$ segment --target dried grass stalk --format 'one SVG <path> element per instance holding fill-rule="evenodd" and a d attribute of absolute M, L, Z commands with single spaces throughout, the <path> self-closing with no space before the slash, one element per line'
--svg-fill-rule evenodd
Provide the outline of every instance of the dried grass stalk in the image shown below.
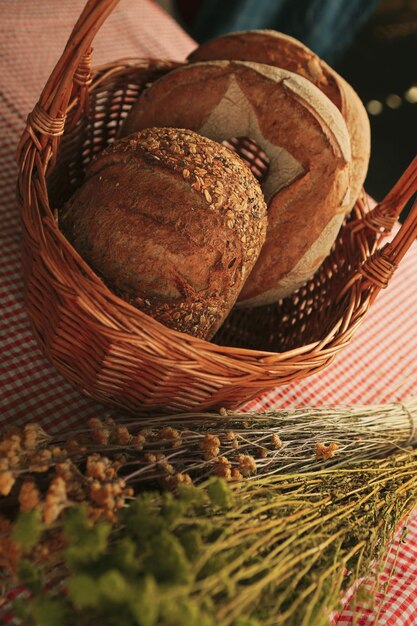
<path fill-rule="evenodd" d="M 193 413 L 135 419 L 92 419 L 86 428 L 54 436 L 50 436 L 34 424 L 6 433 L 0 441 L 0 494 L 33 502 L 34 492 L 30 485 L 44 475 L 43 492 L 47 490 L 58 476 L 66 482 L 67 493 L 77 500 L 75 492 L 80 491 L 82 500 L 88 493 L 97 504 L 104 483 L 120 494 L 119 505 L 123 506 L 125 496 L 130 494 L 127 486 L 148 485 L 157 482 L 174 489 L 182 482 L 201 481 L 211 475 L 217 475 L 231 481 L 272 475 L 284 472 L 303 472 L 330 467 L 340 467 L 360 461 L 385 456 L 395 450 L 405 450 L 416 441 L 417 397 L 401 403 L 360 407 L 313 408 L 238 414 L 223 410 L 219 413 Z M 97 492 L 91 495 L 94 483 Z"/>

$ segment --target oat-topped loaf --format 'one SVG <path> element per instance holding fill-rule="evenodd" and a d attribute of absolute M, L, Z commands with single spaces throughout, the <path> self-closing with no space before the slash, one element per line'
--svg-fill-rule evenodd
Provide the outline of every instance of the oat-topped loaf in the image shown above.
<path fill-rule="evenodd" d="M 246 165 L 230 150 L 192 131 L 169 128 L 150 128 L 116 142 L 99 155 L 89 167 L 85 182 L 66 205 L 61 222 L 66 235 L 87 262 L 116 294 L 169 327 L 203 338 L 210 338 L 217 330 L 235 302 L 244 282 L 258 257 L 266 233 L 266 207 L 260 186 Z"/>

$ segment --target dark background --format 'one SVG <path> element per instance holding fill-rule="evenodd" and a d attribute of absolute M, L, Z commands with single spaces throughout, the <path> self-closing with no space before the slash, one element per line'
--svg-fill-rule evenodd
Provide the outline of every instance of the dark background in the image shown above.
<path fill-rule="evenodd" d="M 380 200 L 398 178 L 417 153 L 417 2 L 391 1 L 380 2 L 376 10 L 367 23 L 358 33 L 353 42 L 334 68 L 347 79 L 357 91 L 365 105 L 374 100 L 381 105 L 381 113 L 369 115 L 371 126 L 372 150 L 368 175 L 365 185 L 369 194 Z M 393 94 L 399 98 L 392 98 Z"/>

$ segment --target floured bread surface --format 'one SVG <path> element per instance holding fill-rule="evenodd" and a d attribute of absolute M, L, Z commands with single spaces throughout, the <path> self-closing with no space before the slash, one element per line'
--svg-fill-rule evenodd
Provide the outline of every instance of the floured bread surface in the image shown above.
<path fill-rule="evenodd" d="M 351 140 L 352 154 L 352 163 L 350 180 L 351 194 L 351 208 L 359 195 L 366 177 L 370 155 L 370 127 L 368 115 L 359 97 L 350 85 L 334 70 L 306 46 L 296 39 L 285 34 L 272 30 L 255 30 L 231 33 L 200 45 L 187 58 L 193 62 L 228 59 L 256 62 L 282 68 L 296 73 L 313 83 L 332 101 L 342 114 L 345 120 Z"/>
<path fill-rule="evenodd" d="M 275 301 L 277 290 L 284 286 L 286 293 L 291 293 L 298 285 L 300 276 L 311 277 L 320 264 L 314 265 L 308 252 L 316 242 L 314 253 L 316 260 L 324 257 L 328 252 L 337 234 L 334 227 L 328 228 L 329 223 L 341 222 L 349 204 L 349 190 L 350 142 L 345 123 L 338 109 L 311 82 L 291 72 L 265 65 L 243 62 L 218 61 L 193 64 L 174 71 L 153 84 L 141 97 L 128 116 L 123 132 L 127 134 L 135 130 L 152 126 L 172 126 L 190 128 L 217 141 L 242 136 L 250 137 L 265 151 L 270 160 L 270 171 L 263 188 L 268 204 L 268 225 L 267 238 L 259 257 L 239 297 L 240 305 L 254 305 Z M 296 269 L 296 274 L 292 283 L 291 273 Z"/>
<path fill-rule="evenodd" d="M 202 338 L 209 338 L 215 333 L 234 304 L 241 289 L 258 256 L 266 235 L 267 209 L 259 184 L 238 156 L 226 148 L 189 130 L 159 128 L 145 130 L 114 143 L 98 156 L 88 169 L 85 182 L 67 204 L 60 221 L 66 235 L 85 260 L 117 295 L 171 328 Z"/>
<path fill-rule="evenodd" d="M 196 62 L 216 60 L 234 60 L 254 62 L 273 66 L 288 70 L 302 76 L 315 84 L 340 109 L 342 101 L 340 91 L 334 77 L 333 71 L 311 50 L 295 38 L 279 32 L 265 29 L 230 33 L 200 45 L 187 57 L 190 62 Z"/>

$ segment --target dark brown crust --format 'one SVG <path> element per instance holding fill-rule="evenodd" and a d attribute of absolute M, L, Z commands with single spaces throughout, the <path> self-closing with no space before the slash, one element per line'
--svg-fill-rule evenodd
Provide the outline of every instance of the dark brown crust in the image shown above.
<path fill-rule="evenodd" d="M 147 130 L 117 142 L 104 151 L 91 165 L 84 184 L 67 204 L 62 220 L 63 229 L 74 246 L 116 294 L 170 327 L 203 338 L 209 338 L 214 334 L 233 305 L 249 272 L 253 267 L 265 238 L 266 224 L 266 207 L 259 185 L 249 170 L 237 156 L 222 146 L 191 131 L 159 128 Z"/>

